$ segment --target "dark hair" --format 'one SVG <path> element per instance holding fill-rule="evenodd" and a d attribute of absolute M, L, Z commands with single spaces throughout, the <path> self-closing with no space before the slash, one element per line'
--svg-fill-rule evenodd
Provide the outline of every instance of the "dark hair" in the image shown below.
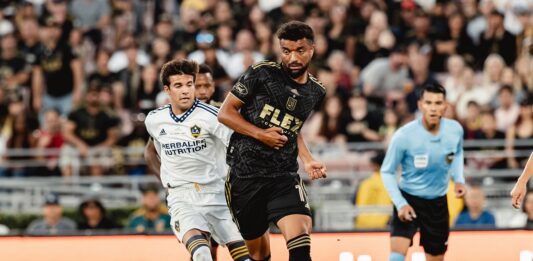
<path fill-rule="evenodd" d="M 504 85 L 499 89 L 498 94 L 500 94 L 505 91 L 507 91 L 511 94 L 514 94 L 514 91 L 512 86 L 505 84 L 507 85 Z"/>
<path fill-rule="evenodd" d="M 381 151 L 377 151 L 375 155 L 371 158 L 371 163 L 381 166 L 384 160 L 385 156 L 386 155 L 384 151 L 380 150 Z"/>
<path fill-rule="evenodd" d="M 80 204 L 79 208 L 78 209 L 79 214 L 85 219 L 86 218 L 83 212 L 83 211 L 90 203 L 94 203 L 97 208 L 99 209 L 103 217 L 106 213 L 106 210 L 102 203 L 98 199 L 94 198 L 93 198 L 86 200 Z"/>
<path fill-rule="evenodd" d="M 196 75 L 198 72 L 198 65 L 195 61 L 181 59 L 179 60 L 173 60 L 168 62 L 163 65 L 161 71 L 160 75 L 160 79 L 164 86 L 169 86 L 170 82 L 169 77 L 173 75 L 189 75 L 193 76 L 193 81 L 195 81 Z"/>
<path fill-rule="evenodd" d="M 199 67 L 198 75 L 199 74 L 209 74 L 213 75 L 213 71 L 212 70 L 208 65 L 204 64 L 200 64 Z"/>
<path fill-rule="evenodd" d="M 419 93 L 419 99 L 422 99 L 425 92 L 435 93 L 439 93 L 443 94 L 444 98 L 446 97 L 446 92 L 445 88 L 441 85 L 437 83 L 432 83 L 434 84 L 428 84 L 424 85 Z"/>
<path fill-rule="evenodd" d="M 314 44 L 314 33 L 311 27 L 303 22 L 297 21 L 291 21 L 281 25 L 276 34 L 279 40 L 285 39 L 286 40 L 296 41 L 304 38 Z"/>

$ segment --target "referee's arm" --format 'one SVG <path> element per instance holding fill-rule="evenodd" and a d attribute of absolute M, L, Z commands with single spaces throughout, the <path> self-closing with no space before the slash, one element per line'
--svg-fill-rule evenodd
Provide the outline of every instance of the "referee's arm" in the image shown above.
<path fill-rule="evenodd" d="M 404 197 L 401 194 L 396 177 L 396 173 L 397 167 L 401 161 L 403 156 L 403 151 L 401 142 L 402 138 L 398 131 L 394 134 L 389 146 L 384 160 L 382 166 L 380 170 L 383 183 L 392 201 L 398 210 L 408 204 Z"/>

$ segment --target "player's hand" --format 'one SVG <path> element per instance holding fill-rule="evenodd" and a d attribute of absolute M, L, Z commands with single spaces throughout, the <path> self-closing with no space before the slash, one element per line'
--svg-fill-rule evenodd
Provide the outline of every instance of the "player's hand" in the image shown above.
<path fill-rule="evenodd" d="M 466 185 L 461 183 L 455 183 L 455 196 L 458 198 L 463 197 L 466 193 Z"/>
<path fill-rule="evenodd" d="M 512 198 L 512 205 L 514 208 L 519 209 L 521 206 L 522 201 L 526 193 L 526 183 L 518 181 L 515 185 L 510 194 Z"/>
<path fill-rule="evenodd" d="M 283 129 L 279 127 L 273 127 L 266 129 L 260 134 L 259 139 L 262 142 L 268 146 L 274 149 L 278 150 L 284 146 L 288 139 L 287 136 L 283 135 Z"/>
<path fill-rule="evenodd" d="M 309 161 L 311 162 L 304 163 L 304 168 L 309 177 L 313 180 L 321 178 L 326 178 L 327 176 L 327 170 L 324 164 L 316 161 Z"/>
<path fill-rule="evenodd" d="M 403 222 L 408 222 L 412 221 L 417 217 L 415 212 L 413 208 L 409 205 L 408 204 L 404 206 L 398 211 L 398 215 L 399 219 Z"/>

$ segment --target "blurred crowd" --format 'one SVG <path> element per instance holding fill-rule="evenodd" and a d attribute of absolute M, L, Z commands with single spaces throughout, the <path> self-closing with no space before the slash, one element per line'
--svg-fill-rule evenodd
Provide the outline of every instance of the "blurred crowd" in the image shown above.
<path fill-rule="evenodd" d="M 516 139 L 533 139 L 532 97 L 533 87 L 533 0 L 523 0 L 224 0 L 9 0 L 0 2 L 0 152 L 5 160 L 41 160 L 45 165 L 31 168 L 24 164 L 0 167 L 0 176 L 71 175 L 78 164 L 78 156 L 97 163 L 95 167 L 82 168 L 82 173 L 94 175 L 115 174 L 141 174 L 147 172 L 142 165 L 124 166 L 121 162 L 142 158 L 142 149 L 148 136 L 143 125 L 145 113 L 167 102 L 157 75 L 165 61 L 175 58 L 189 58 L 208 65 L 212 70 L 216 89 L 213 100 L 221 101 L 236 79 L 251 65 L 264 59 L 278 60 L 276 30 L 280 24 L 290 20 L 301 20 L 311 25 L 316 34 L 315 51 L 309 70 L 327 87 L 327 97 L 321 110 L 315 114 L 302 132 L 311 144 L 333 143 L 341 145 L 353 142 L 387 142 L 398 127 L 416 116 L 417 93 L 422 84 L 438 82 L 445 86 L 450 106 L 446 116 L 459 120 L 464 126 L 466 139 L 507 139 L 505 154 L 498 158 L 481 158 L 468 163 L 478 168 L 519 168 L 524 160 L 511 154 Z M 30 155 L 5 152 L 29 148 L 44 152 Z M 139 152 L 126 154 L 113 150 L 117 147 L 137 148 Z"/>

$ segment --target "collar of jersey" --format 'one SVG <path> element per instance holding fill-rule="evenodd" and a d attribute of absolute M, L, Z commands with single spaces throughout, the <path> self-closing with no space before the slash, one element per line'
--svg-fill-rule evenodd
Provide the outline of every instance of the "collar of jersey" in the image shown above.
<path fill-rule="evenodd" d="M 170 103 L 169 109 L 169 113 L 171 118 L 175 121 L 179 123 L 183 122 L 194 110 L 197 106 L 200 100 L 196 99 L 195 100 L 190 108 L 184 113 L 183 113 L 181 117 L 179 117 L 173 113 L 172 109 L 172 105 Z"/>

